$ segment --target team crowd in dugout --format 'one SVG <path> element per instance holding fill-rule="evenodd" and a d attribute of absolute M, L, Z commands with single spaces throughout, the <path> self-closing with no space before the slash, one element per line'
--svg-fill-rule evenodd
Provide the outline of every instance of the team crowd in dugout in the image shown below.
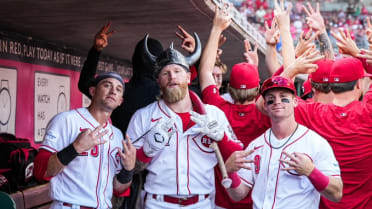
<path fill-rule="evenodd" d="M 207 42 L 201 42 L 197 34 L 178 25 L 175 38 L 180 40 L 182 52 L 172 45 L 166 48 L 148 34 L 136 44 L 132 58 L 133 76 L 127 84 L 117 72 L 96 73 L 101 52 L 109 45 L 110 36 L 115 36 L 114 25 L 107 23 L 97 33 L 80 74 L 78 89 L 92 101 L 89 107 L 75 109 L 57 114 L 48 124 L 44 139 L 34 162 L 34 175 L 38 182 L 50 182 L 51 209 L 79 208 L 83 209 L 102 208 L 160 208 L 245 209 L 249 208 L 364 209 L 372 208 L 372 46 L 372 27 L 366 7 L 360 3 L 352 10 L 347 9 L 336 12 L 321 13 L 319 2 L 294 1 L 234 0 L 234 4 L 223 4 L 221 8 L 217 7 Z M 223 62 L 222 48 L 230 43 L 223 34 L 232 25 L 231 10 L 233 6 L 238 6 L 241 13 L 262 32 L 266 40 L 265 59 L 258 59 L 257 43 L 243 42 L 242 61 L 231 67 L 227 92 L 220 93 L 223 75 L 229 70 Z M 297 92 L 294 81 L 298 74 L 307 75 L 302 92 Z M 260 80 L 258 64 L 264 62 L 270 76 L 265 80 Z M 279 63 L 278 55 L 283 58 Z"/>

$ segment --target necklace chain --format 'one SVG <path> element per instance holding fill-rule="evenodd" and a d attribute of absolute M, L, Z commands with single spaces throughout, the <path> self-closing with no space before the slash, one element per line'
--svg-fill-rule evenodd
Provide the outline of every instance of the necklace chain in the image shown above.
<path fill-rule="evenodd" d="M 298 126 L 298 122 L 296 128 L 287 140 L 287 141 L 278 147 L 274 147 L 271 142 L 271 130 L 273 129 L 270 129 L 269 134 L 269 140 L 270 146 L 274 149 L 279 149 L 286 145 L 290 140 L 294 134 L 297 130 L 299 125 Z"/>

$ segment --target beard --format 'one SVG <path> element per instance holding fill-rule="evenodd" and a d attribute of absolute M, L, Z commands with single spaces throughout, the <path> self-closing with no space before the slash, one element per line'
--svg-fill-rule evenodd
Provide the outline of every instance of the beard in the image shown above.
<path fill-rule="evenodd" d="M 188 85 L 187 82 L 183 82 L 185 83 L 181 83 L 179 86 L 172 88 L 166 87 L 162 87 L 161 90 L 161 95 L 164 100 L 168 103 L 172 104 L 177 102 L 181 100 L 186 96 L 187 90 Z"/>

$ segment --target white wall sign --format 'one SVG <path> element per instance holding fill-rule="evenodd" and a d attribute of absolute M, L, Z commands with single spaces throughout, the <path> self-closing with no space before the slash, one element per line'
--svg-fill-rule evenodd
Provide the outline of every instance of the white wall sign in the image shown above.
<path fill-rule="evenodd" d="M 46 128 L 48 123 L 50 119 L 58 113 L 63 112 L 69 110 L 70 106 L 70 77 L 62 75 L 58 75 L 39 72 L 35 72 L 35 82 L 34 113 L 35 122 L 34 125 L 34 134 L 35 142 L 41 142 L 45 134 Z"/>
<path fill-rule="evenodd" d="M 15 121 L 16 103 L 17 81 L 17 70 L 9 68 L 0 67 L 0 132 L 5 132 L 15 134 Z"/>

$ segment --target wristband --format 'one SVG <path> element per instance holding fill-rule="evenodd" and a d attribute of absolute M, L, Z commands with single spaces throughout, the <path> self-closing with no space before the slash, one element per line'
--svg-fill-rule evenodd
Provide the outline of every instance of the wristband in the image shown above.
<path fill-rule="evenodd" d="M 116 175 L 117 180 L 122 184 L 125 184 L 131 181 L 133 176 L 134 170 L 133 168 L 131 171 L 129 171 L 124 168 L 122 168 L 120 172 Z"/>
<path fill-rule="evenodd" d="M 311 173 L 308 177 L 311 182 L 316 189 L 320 192 L 327 188 L 328 185 L 330 181 L 329 177 L 325 175 L 319 170 L 315 167 Z"/>
<path fill-rule="evenodd" d="M 62 150 L 57 153 L 57 157 L 61 163 L 65 166 L 69 164 L 78 154 L 73 145 L 73 143 L 66 147 Z"/>
<path fill-rule="evenodd" d="M 137 159 L 141 161 L 142 162 L 146 163 L 150 163 L 152 159 L 152 157 L 149 157 L 144 153 L 143 148 L 142 146 L 141 148 L 137 150 L 136 155 Z"/>
<path fill-rule="evenodd" d="M 231 187 L 229 188 L 233 188 L 233 189 L 238 187 L 241 183 L 241 180 L 237 173 L 238 172 L 233 172 L 228 174 L 229 177 L 232 181 Z"/>

